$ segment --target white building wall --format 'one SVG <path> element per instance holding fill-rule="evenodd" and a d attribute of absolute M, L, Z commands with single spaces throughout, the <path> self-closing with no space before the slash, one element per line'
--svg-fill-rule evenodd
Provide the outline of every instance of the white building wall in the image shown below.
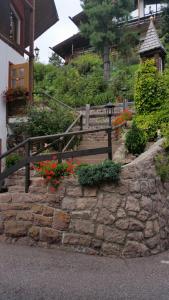
<path fill-rule="evenodd" d="M 2 139 L 2 153 L 6 151 L 6 139 L 7 135 L 6 120 L 6 104 L 5 100 L 3 96 L 4 91 L 8 88 L 9 67 L 9 63 L 17 64 L 25 62 L 24 57 L 22 56 L 16 51 L 0 39 L 0 139 Z"/>

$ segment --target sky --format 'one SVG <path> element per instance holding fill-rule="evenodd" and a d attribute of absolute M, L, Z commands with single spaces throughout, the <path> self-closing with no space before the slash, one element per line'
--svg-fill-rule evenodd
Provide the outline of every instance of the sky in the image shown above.
<path fill-rule="evenodd" d="M 35 48 L 36 46 L 40 49 L 39 56 L 39 60 L 44 63 L 48 63 L 48 59 L 52 52 L 53 51 L 48 48 L 54 46 L 76 33 L 79 32 L 77 28 L 69 18 L 69 16 L 72 17 L 81 11 L 80 0 L 55 0 L 55 2 L 57 9 L 59 17 L 59 21 L 42 35 L 42 36 L 35 41 Z"/>

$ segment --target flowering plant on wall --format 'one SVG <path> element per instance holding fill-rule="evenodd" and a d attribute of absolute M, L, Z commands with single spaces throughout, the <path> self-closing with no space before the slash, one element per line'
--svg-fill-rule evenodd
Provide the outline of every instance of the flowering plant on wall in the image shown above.
<path fill-rule="evenodd" d="M 120 125 L 122 125 L 124 121 L 127 121 L 132 120 L 132 112 L 127 109 L 126 108 L 123 112 L 118 115 L 117 116 L 115 119 L 113 119 L 112 123 L 113 127 Z M 117 128 L 116 130 L 115 128 L 115 135 L 116 139 L 118 139 L 121 132 L 121 128 Z"/>
<path fill-rule="evenodd" d="M 27 89 L 22 87 L 18 87 L 14 88 L 10 88 L 8 89 L 4 92 L 4 96 L 7 102 L 12 102 L 19 99 L 20 100 L 27 100 L 29 95 L 29 93 Z"/>
<path fill-rule="evenodd" d="M 55 190 L 59 185 L 64 178 L 65 176 L 74 175 L 76 169 L 79 164 L 75 162 L 71 161 L 67 161 L 60 163 L 58 161 L 54 160 L 50 161 L 46 161 L 35 164 L 33 168 L 37 173 L 45 179 L 46 184 L 49 184 L 51 188 L 51 190 Z"/>

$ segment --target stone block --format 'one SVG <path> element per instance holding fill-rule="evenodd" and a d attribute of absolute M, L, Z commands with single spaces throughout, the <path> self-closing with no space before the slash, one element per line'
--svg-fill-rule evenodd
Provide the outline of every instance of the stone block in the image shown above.
<path fill-rule="evenodd" d="M 34 226 L 33 226 L 29 229 L 28 234 L 28 236 L 32 238 L 33 240 L 38 241 L 40 236 L 40 227 Z"/>
<path fill-rule="evenodd" d="M 117 212 L 117 218 L 125 218 L 126 217 L 126 213 L 124 209 L 123 208 L 119 208 Z"/>
<path fill-rule="evenodd" d="M 24 221 L 33 221 L 34 217 L 32 212 L 30 211 L 19 211 L 21 212 L 18 211 L 16 216 L 16 220 L 19 221 L 23 220 Z"/>
<path fill-rule="evenodd" d="M 0 235 L 4 233 L 4 222 L 2 221 L 0 221 Z"/>
<path fill-rule="evenodd" d="M 153 221 L 147 221 L 145 227 L 144 234 L 145 238 L 148 238 L 153 237 L 154 233 L 154 230 Z"/>
<path fill-rule="evenodd" d="M 143 196 L 141 199 L 141 200 L 140 204 L 142 209 L 150 212 L 152 211 L 153 204 L 151 199 L 152 198 L 148 197 Z"/>
<path fill-rule="evenodd" d="M 31 209 L 33 213 L 38 214 L 42 214 L 43 212 L 44 207 L 45 206 L 36 204 L 34 205 L 33 205 Z"/>
<path fill-rule="evenodd" d="M 95 197 L 85 197 L 83 198 L 77 198 L 77 202 L 76 205 L 77 203 L 76 209 L 81 210 L 89 210 L 95 208 L 95 207 L 97 203 L 97 198 Z"/>
<path fill-rule="evenodd" d="M 141 181 L 141 186 L 140 184 L 141 188 L 141 194 L 147 196 L 150 194 L 149 188 L 149 184 L 148 181 Z"/>
<path fill-rule="evenodd" d="M 130 218 L 129 220 L 129 224 L 128 229 L 131 231 L 139 231 L 144 229 L 145 225 L 140 221 L 134 218 Z"/>
<path fill-rule="evenodd" d="M 40 236 L 40 240 L 44 242 L 51 243 L 57 243 L 61 241 L 61 236 L 59 232 L 60 231 L 55 230 L 55 229 L 43 227 L 42 229 L 41 227 Z"/>
<path fill-rule="evenodd" d="M 86 247 L 89 247 L 91 243 L 91 237 L 86 235 L 81 235 L 73 233 L 64 233 L 63 236 L 62 243 L 66 245 L 78 246 L 78 245 Z"/>
<path fill-rule="evenodd" d="M 103 255 L 111 255 L 120 256 L 121 252 L 121 250 L 120 245 L 116 244 L 108 243 L 103 243 L 102 248 Z"/>
<path fill-rule="evenodd" d="M 149 179 L 148 182 L 150 194 L 155 194 L 156 192 L 156 186 L 155 179 Z"/>
<path fill-rule="evenodd" d="M 96 229 L 96 238 L 100 239 L 104 239 L 104 226 L 102 225 L 98 225 Z"/>
<path fill-rule="evenodd" d="M 70 215 L 67 213 L 63 211 L 59 210 L 55 210 L 54 214 L 52 227 L 57 230 L 67 230 L 69 226 L 70 220 Z"/>
<path fill-rule="evenodd" d="M 151 238 L 147 239 L 146 240 L 146 245 L 149 247 L 147 248 L 153 249 L 157 247 L 160 243 L 160 239 L 159 235 L 157 235 Z"/>
<path fill-rule="evenodd" d="M 125 231 L 120 230 L 115 228 L 111 228 L 107 226 L 105 226 L 104 235 L 104 237 L 105 241 L 119 244 L 123 244 L 125 240 L 126 235 Z"/>
<path fill-rule="evenodd" d="M 138 241 L 139 242 L 143 240 L 143 233 L 141 232 L 132 232 L 127 235 L 127 239 L 130 240 Z"/>
<path fill-rule="evenodd" d="M 123 256 L 128 257 L 137 257 L 146 256 L 150 254 L 150 252 L 148 248 L 142 243 L 141 243 L 134 241 L 127 241 L 122 253 Z"/>
<path fill-rule="evenodd" d="M 68 186 L 66 189 L 66 195 L 69 196 L 75 197 L 79 197 L 83 196 L 82 188 L 79 186 Z"/>
<path fill-rule="evenodd" d="M 91 221 L 85 220 L 80 220 L 76 219 L 78 220 L 72 220 L 70 227 L 72 230 L 78 233 L 87 234 L 93 234 L 94 232 L 94 225 Z"/>
<path fill-rule="evenodd" d="M 27 235 L 28 230 L 31 225 L 31 223 L 30 222 L 16 221 L 7 221 L 4 223 L 5 233 L 8 236 L 15 237 L 19 237 Z"/>
<path fill-rule="evenodd" d="M 138 199 L 135 198 L 131 196 L 129 196 L 128 198 L 127 196 L 126 209 L 128 211 L 139 212 L 140 210 L 139 202 Z"/>
<path fill-rule="evenodd" d="M 155 235 L 156 233 L 157 235 L 160 231 L 160 228 L 158 220 L 154 220 L 153 225 Z"/>
<path fill-rule="evenodd" d="M 54 208 L 48 206 L 44 206 L 43 209 L 43 215 L 48 217 L 52 217 L 54 213 Z"/>
<path fill-rule="evenodd" d="M 129 219 L 127 218 L 124 218 L 120 219 L 115 222 L 115 226 L 119 229 L 125 230 L 128 229 L 129 225 Z"/>
<path fill-rule="evenodd" d="M 71 214 L 71 218 L 76 219 L 82 219 L 86 220 L 90 219 L 91 215 L 91 211 L 73 211 Z"/>
<path fill-rule="evenodd" d="M 100 249 L 102 245 L 102 241 L 101 240 L 93 239 L 91 243 L 91 247 L 96 250 L 100 250 Z"/>
<path fill-rule="evenodd" d="M 36 194 L 46 194 L 47 192 L 47 187 L 45 186 L 30 186 L 29 189 L 29 194 L 33 194 L 31 193 Z"/>
<path fill-rule="evenodd" d="M 132 181 L 130 184 L 130 189 L 129 187 L 130 191 L 130 192 L 139 193 L 141 189 L 139 181 Z"/>
<path fill-rule="evenodd" d="M 26 202 L 24 203 L 34 202 L 32 199 L 32 198 L 31 194 L 27 193 L 29 194 L 23 193 L 13 193 L 12 196 L 12 203 L 22 203 Z"/>
<path fill-rule="evenodd" d="M 149 218 L 150 214 L 149 212 L 145 210 L 141 210 L 137 216 L 137 219 L 144 222 L 145 221 Z"/>
<path fill-rule="evenodd" d="M 116 212 L 119 207 L 121 203 L 121 198 L 118 194 L 104 193 L 103 196 L 103 207 L 108 209 L 109 210 L 114 213 L 115 212 Z"/>
<path fill-rule="evenodd" d="M 5 221 L 12 219 L 15 219 L 17 212 L 18 211 L 12 210 L 6 210 L 8 211 L 4 211 L 2 212 L 3 218 Z"/>
<path fill-rule="evenodd" d="M 61 205 L 62 209 L 71 211 L 76 209 L 77 205 L 77 199 L 72 197 L 64 197 L 63 201 L 62 199 L 62 203 Z"/>
<path fill-rule="evenodd" d="M 97 223 L 108 225 L 112 225 L 115 221 L 115 216 L 111 215 L 113 214 L 106 209 L 104 208 L 102 209 L 101 209 L 97 217 Z"/>
<path fill-rule="evenodd" d="M 51 227 L 53 219 L 52 217 L 47 217 L 39 215 L 34 214 L 34 225 L 38 226 L 47 227 Z"/>
<path fill-rule="evenodd" d="M 3 193 L 1 194 L 0 195 L 0 203 L 10 203 L 12 200 L 12 195 L 9 193 Z"/>
<path fill-rule="evenodd" d="M 97 188 L 93 187 L 88 187 L 86 188 L 85 186 L 84 191 L 84 196 L 87 197 L 96 197 L 97 193 Z"/>

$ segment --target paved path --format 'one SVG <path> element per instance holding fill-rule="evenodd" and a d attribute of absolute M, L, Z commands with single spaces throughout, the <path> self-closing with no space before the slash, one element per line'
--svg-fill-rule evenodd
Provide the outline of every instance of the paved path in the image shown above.
<path fill-rule="evenodd" d="M 126 260 L 111 258 L 96 257 L 53 249 L 32 248 L 21 246 L 0 244 L 0 300 L 94 300 L 169 300 L 169 252 L 156 256 L 151 257 Z"/>

